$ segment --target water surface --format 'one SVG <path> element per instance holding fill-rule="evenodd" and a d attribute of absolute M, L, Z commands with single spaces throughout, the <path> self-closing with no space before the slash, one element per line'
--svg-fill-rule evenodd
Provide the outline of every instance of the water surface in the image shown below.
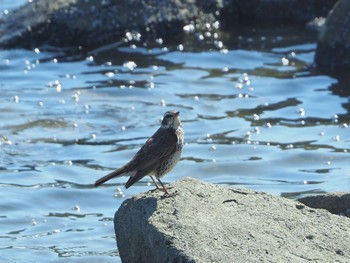
<path fill-rule="evenodd" d="M 339 91 L 349 87 L 342 87 L 333 77 L 313 73 L 310 69 L 315 51 L 315 37 L 306 32 L 284 31 L 271 31 L 265 35 L 247 36 L 240 32 L 229 37 L 223 47 L 197 51 L 193 46 L 143 47 L 142 43 L 117 47 L 98 54 L 88 53 L 75 60 L 58 53 L 35 50 L 0 50 L 0 113 L 2 121 L 0 127 L 0 224 L 0 262 L 66 262 L 120 262 L 115 245 L 113 223 L 114 213 L 123 201 L 135 194 L 153 189 L 149 178 L 145 178 L 127 190 L 123 188 L 126 178 L 118 178 L 99 188 L 92 187 L 95 180 L 128 161 L 145 141 L 159 126 L 161 117 L 167 109 L 180 110 L 185 132 L 186 145 L 180 163 L 164 180 L 166 184 L 187 176 L 218 184 L 254 189 L 293 198 L 308 194 L 348 190 L 350 185 L 349 152 L 349 96 Z M 11 1 L 7 1 L 7 8 L 11 9 Z"/>

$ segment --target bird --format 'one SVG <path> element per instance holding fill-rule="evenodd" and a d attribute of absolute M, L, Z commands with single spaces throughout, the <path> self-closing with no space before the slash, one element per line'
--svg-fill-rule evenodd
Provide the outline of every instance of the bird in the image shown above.
<path fill-rule="evenodd" d="M 179 116 L 180 111 L 171 110 L 164 113 L 159 129 L 145 142 L 145 143 L 130 161 L 123 166 L 99 179 L 95 183 L 96 187 L 115 177 L 130 176 L 125 185 L 126 190 L 128 188 L 146 176 L 150 176 L 157 189 L 164 191 L 166 196 L 170 194 L 160 179 L 175 167 L 181 156 L 184 143 L 184 130 Z M 162 188 L 158 185 L 153 176 L 155 176 Z"/>

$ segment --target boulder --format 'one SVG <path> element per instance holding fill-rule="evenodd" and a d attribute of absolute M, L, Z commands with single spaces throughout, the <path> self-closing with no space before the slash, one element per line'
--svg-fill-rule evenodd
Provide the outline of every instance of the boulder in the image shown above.
<path fill-rule="evenodd" d="M 103 0 L 60 0 L 56 1 L 48 0 L 29 1 L 24 5 L 4 16 L 0 22 L 0 47 L 7 48 L 21 47 L 31 48 L 49 45 L 59 47 L 81 46 L 85 48 L 94 48 L 124 40 L 139 40 L 140 36 L 147 33 L 153 38 L 167 35 L 175 35 L 183 31 L 183 26 L 192 21 L 202 24 L 212 21 L 216 10 L 221 7 L 221 1 L 212 0 L 200 1 L 186 0 L 182 1 L 172 0 Z M 207 13 L 208 9 L 214 13 Z"/>
<path fill-rule="evenodd" d="M 274 27 L 284 25 L 302 26 L 318 17 L 326 16 L 331 8 L 335 4 L 336 0 L 232 0 L 223 2 L 230 2 L 221 11 L 223 17 L 222 21 L 231 21 L 231 27 L 233 23 L 241 25 L 243 24 L 247 24 L 254 27 L 264 25 L 273 25 Z"/>
<path fill-rule="evenodd" d="M 175 41 L 182 42 L 191 33 L 193 43 L 200 33 L 206 36 L 205 32 L 216 32 L 218 25 L 225 30 L 232 31 L 236 34 L 236 29 L 246 25 L 252 27 L 267 24 L 274 27 L 285 23 L 303 25 L 319 16 L 325 16 L 336 0 L 214 0 L 199 1 L 189 0 L 102 0 L 34 0 L 28 2 L 24 5 L 1 16 L 0 25 L 0 48 L 33 48 L 46 46 L 65 47 L 74 47 L 78 46 L 90 50 L 114 43 L 124 43 L 124 41 L 139 41 L 141 37 L 144 42 L 153 41 L 157 38 L 163 38 L 167 43 Z M 214 43 L 217 39 L 213 38 Z"/>
<path fill-rule="evenodd" d="M 118 248 L 123 263 L 140 262 L 278 262 L 350 262 L 350 222 L 348 218 L 335 215 L 323 209 L 313 209 L 299 202 L 259 192 L 214 185 L 190 178 L 185 178 L 172 184 L 170 191 L 173 195 L 165 198 L 162 192 L 158 191 L 143 193 L 124 201 L 116 213 L 114 221 Z"/>
<path fill-rule="evenodd" d="M 336 192 L 338 193 L 330 193 L 322 194 L 314 196 L 308 196 L 301 198 L 298 199 L 298 201 L 310 207 L 314 208 L 318 208 L 325 209 L 334 214 L 346 214 L 348 210 L 349 212 L 350 210 L 350 193 L 340 192 Z"/>
<path fill-rule="evenodd" d="M 327 72 L 333 72 L 346 71 L 346 76 L 350 67 L 350 33 L 349 29 L 350 25 L 350 1 L 346 0 L 339 0 L 332 9 L 327 17 L 325 24 L 320 33 L 314 60 L 316 65 L 319 70 Z"/>

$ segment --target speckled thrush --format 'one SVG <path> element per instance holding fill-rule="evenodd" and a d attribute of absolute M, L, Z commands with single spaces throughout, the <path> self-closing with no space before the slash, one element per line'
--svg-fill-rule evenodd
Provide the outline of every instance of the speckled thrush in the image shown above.
<path fill-rule="evenodd" d="M 167 189 L 160 179 L 167 173 L 173 169 L 179 160 L 181 155 L 184 142 L 184 133 L 178 111 L 167 111 L 164 115 L 159 129 L 152 135 L 135 155 L 128 163 L 103 177 L 99 179 L 95 182 L 95 186 L 98 186 L 111 179 L 117 177 L 126 176 L 130 176 L 125 186 L 127 188 L 140 180 L 147 175 L 151 178 L 157 188 L 163 190 L 165 194 L 169 194 Z M 152 176 L 156 177 L 162 188 L 160 188 Z"/>

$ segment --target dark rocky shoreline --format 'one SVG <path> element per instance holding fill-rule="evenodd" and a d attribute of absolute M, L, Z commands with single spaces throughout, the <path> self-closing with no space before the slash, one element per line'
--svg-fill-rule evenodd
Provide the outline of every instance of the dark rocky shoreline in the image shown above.
<path fill-rule="evenodd" d="M 146 0 L 137 1 L 119 0 L 62 0 L 58 1 L 44 0 L 36 0 L 29 2 L 17 9 L 3 14 L 0 18 L 0 48 L 24 48 L 28 49 L 41 48 L 69 48 L 77 51 L 82 50 L 89 51 L 103 47 L 128 42 L 137 41 L 147 45 L 156 43 L 158 38 L 167 43 L 179 41 L 185 37 L 192 34 L 193 38 L 189 42 L 195 42 L 199 35 L 212 35 L 216 32 L 227 34 L 234 32 L 237 28 L 248 27 L 252 28 L 265 26 L 270 27 L 292 26 L 321 31 L 315 57 L 315 66 L 319 71 L 337 73 L 350 69 L 349 32 L 348 34 L 350 7 L 349 1 L 345 0 L 248 0 L 210 0 L 206 1 Z M 208 40 L 214 42 L 218 40 L 213 38 Z M 326 21 L 321 17 L 327 17 Z"/>
<path fill-rule="evenodd" d="M 115 0 L 62 0 L 58 1 L 44 0 L 35 0 L 2 16 L 0 26 L 0 48 L 27 48 L 31 49 L 47 45 L 56 47 L 79 46 L 86 48 L 95 48 L 123 40 L 128 32 L 139 32 L 145 41 L 158 38 L 173 38 L 184 33 L 184 26 L 191 25 L 195 31 L 206 30 L 210 27 L 215 27 L 214 23 L 218 22 L 222 30 L 230 30 L 245 25 L 269 25 L 286 24 L 305 25 L 310 21 L 320 16 L 326 16 L 329 11 L 334 4 L 336 0 L 291 0 L 287 1 L 275 0 L 265 0 L 261 1 L 253 0 L 234 0 L 220 1 L 216 0 L 200 1 L 185 0 L 181 1 L 172 0 L 168 1 L 143 0 L 139 1 Z"/>

